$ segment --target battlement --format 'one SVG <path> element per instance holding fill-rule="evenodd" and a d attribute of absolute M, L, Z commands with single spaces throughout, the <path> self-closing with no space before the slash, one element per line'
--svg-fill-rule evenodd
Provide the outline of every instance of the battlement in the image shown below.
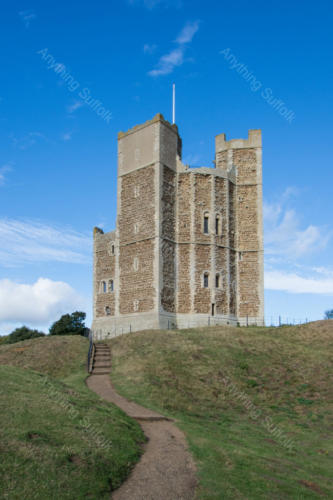
<path fill-rule="evenodd" d="M 160 122 L 162 123 L 175 133 L 178 135 L 178 128 L 176 124 L 172 124 L 168 121 L 164 119 L 163 115 L 161 113 L 157 113 L 151 120 L 148 120 L 142 124 L 137 125 L 131 128 L 125 132 L 120 131 L 118 134 L 118 140 L 119 140 L 129 135 L 137 132 L 155 123 Z"/>
<path fill-rule="evenodd" d="M 219 152 L 231 149 L 260 148 L 262 145 L 261 129 L 250 129 L 248 132 L 248 139 L 234 139 L 227 141 L 225 133 L 217 135 L 215 139 L 216 152 Z"/>

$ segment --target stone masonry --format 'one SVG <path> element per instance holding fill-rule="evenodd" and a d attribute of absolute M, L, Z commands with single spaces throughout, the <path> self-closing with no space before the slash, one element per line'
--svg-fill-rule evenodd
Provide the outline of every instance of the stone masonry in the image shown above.
<path fill-rule="evenodd" d="M 224 133 L 216 137 L 215 168 L 203 167 L 193 169 L 181 162 L 182 143 L 176 125 L 170 125 L 160 113 L 151 120 L 118 135 L 118 177 L 116 230 L 105 234 L 98 228 L 94 228 L 94 317 L 92 329 L 97 338 L 111 337 L 124 333 L 146 329 L 181 328 L 222 324 L 264 324 L 263 282 L 262 180 L 261 130 L 250 130 L 248 139 L 227 140 Z"/>

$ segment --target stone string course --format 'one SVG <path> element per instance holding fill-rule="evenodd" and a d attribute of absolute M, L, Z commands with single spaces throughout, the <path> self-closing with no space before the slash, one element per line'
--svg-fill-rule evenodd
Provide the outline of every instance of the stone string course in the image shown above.
<path fill-rule="evenodd" d="M 263 260 L 261 135 L 259 130 L 249 131 L 249 139 L 226 141 L 224 133 L 216 137 L 215 168 L 190 168 L 181 162 L 181 140 L 176 126 L 169 123 L 159 114 L 154 119 L 118 135 L 118 212 L 116 230 L 106 234 L 96 227 L 94 231 L 94 319 L 92 328 L 96 337 L 103 338 L 127 332 L 151 328 L 191 327 L 209 324 L 263 324 Z M 208 235 L 204 231 L 204 216 L 209 218 Z M 208 273 L 208 287 L 204 287 L 204 273 Z M 109 280 L 113 280 L 113 292 L 108 287 Z M 107 283 L 107 292 L 103 291 L 103 282 Z"/>

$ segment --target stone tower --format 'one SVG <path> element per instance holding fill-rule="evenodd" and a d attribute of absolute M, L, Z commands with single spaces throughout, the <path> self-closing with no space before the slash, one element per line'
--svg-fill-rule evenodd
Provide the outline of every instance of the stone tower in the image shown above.
<path fill-rule="evenodd" d="M 203 326 L 217 324 L 264 324 L 263 297 L 262 169 L 261 154 L 261 130 L 250 130 L 248 139 L 227 141 L 224 133 L 216 137 L 215 168 L 191 168 L 181 162 L 181 141 L 176 124 L 172 125 L 159 114 L 151 120 L 118 135 L 118 173 L 116 230 L 105 234 L 98 228 L 94 228 L 94 318 L 92 328 L 96 336 L 102 338 L 132 331 L 147 329 Z"/>

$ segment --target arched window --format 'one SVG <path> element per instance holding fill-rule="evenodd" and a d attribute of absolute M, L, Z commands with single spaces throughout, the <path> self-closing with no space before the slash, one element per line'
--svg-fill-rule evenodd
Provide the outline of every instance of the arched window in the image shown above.
<path fill-rule="evenodd" d="M 102 292 L 105 293 L 107 292 L 107 288 L 106 283 L 105 281 L 102 281 Z"/>
<path fill-rule="evenodd" d="M 220 288 L 220 274 L 216 274 L 215 281 L 215 286 L 216 288 Z"/>
<path fill-rule="evenodd" d="M 205 272 L 203 278 L 203 286 L 204 288 L 208 288 L 209 284 L 209 273 L 207 272 Z"/>
<path fill-rule="evenodd" d="M 204 234 L 208 234 L 209 232 L 209 216 L 208 214 L 204 214 L 203 223 L 203 230 Z"/>
<path fill-rule="evenodd" d="M 108 286 L 109 292 L 113 292 L 114 290 L 114 283 L 112 279 L 110 281 L 109 279 Z"/>
<path fill-rule="evenodd" d="M 113 243 L 111 246 L 111 254 L 114 255 L 115 253 L 115 247 Z"/>
<path fill-rule="evenodd" d="M 107 306 L 106 305 L 105 310 L 106 315 L 111 315 L 111 310 L 109 306 Z"/>

